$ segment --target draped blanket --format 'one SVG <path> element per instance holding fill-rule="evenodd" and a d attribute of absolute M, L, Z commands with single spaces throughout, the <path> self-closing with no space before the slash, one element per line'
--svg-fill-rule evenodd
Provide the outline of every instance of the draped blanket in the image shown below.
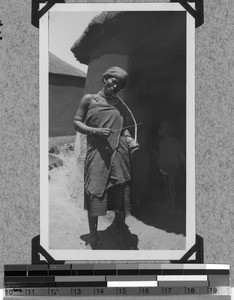
<path fill-rule="evenodd" d="M 117 130 L 123 128 L 123 117 L 117 107 L 110 105 L 96 102 L 91 104 L 87 112 L 85 121 L 86 125 L 97 128 L 106 127 L 104 128 L 109 128 L 114 131 L 107 139 L 101 138 L 95 135 L 87 135 L 87 152 L 85 161 L 84 178 L 84 187 L 89 194 L 99 197 L 102 197 L 106 190 L 110 187 L 114 185 L 123 183 L 131 179 L 130 172 L 130 160 L 127 142 L 125 138 L 122 134 L 121 130 Z"/>

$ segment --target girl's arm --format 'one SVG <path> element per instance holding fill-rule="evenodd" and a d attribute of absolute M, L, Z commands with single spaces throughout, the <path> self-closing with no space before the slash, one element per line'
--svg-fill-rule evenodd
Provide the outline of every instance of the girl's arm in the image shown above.
<path fill-rule="evenodd" d="M 139 145 L 136 141 L 135 143 L 134 137 L 133 139 L 128 129 L 126 129 L 123 131 L 125 138 L 126 136 L 127 143 L 131 151 L 131 153 L 132 153 L 139 149 Z"/>
<path fill-rule="evenodd" d="M 84 122 L 89 106 L 90 105 L 93 98 L 92 99 L 92 95 L 88 94 L 82 98 L 75 117 L 74 120 L 74 126 L 75 130 L 83 134 L 92 135 L 96 135 L 103 138 L 107 138 L 110 135 L 111 131 L 109 128 L 98 128 L 87 126 Z"/>

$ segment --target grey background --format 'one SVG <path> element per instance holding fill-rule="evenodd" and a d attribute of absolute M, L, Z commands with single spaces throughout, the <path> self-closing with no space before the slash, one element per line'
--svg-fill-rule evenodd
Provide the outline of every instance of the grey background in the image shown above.
<path fill-rule="evenodd" d="M 39 52 L 39 30 L 31 25 L 31 0 L 2 0 L 0 4 L 0 19 L 4 25 L 0 27 L 2 39 L 0 43 L 0 92 L 1 106 L 0 110 L 1 162 L 1 183 L 0 254 L 0 287 L 3 287 L 3 264 L 20 264 L 31 263 L 31 239 L 39 233 L 39 95 L 39 66 L 38 62 Z M 205 23 L 196 30 L 196 232 L 204 238 L 205 263 L 233 263 L 231 248 L 233 244 L 233 235 L 232 220 L 233 216 L 232 193 L 232 174 L 231 115 L 232 111 L 231 60 L 232 49 L 231 36 L 233 13 L 232 0 L 221 1 L 213 0 L 204 0 L 205 16 Z M 69 3 L 78 1 L 65 1 Z"/>

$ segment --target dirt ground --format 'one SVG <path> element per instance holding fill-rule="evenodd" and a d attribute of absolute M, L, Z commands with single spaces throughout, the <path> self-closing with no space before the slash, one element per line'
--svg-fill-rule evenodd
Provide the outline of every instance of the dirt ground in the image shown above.
<path fill-rule="evenodd" d="M 81 168 L 81 164 L 77 165 L 74 152 L 75 135 L 66 137 L 60 137 L 50 138 L 50 148 L 56 146 L 59 152 L 51 154 L 62 160 L 64 164 L 53 168 L 49 171 L 49 233 L 50 249 L 68 249 L 72 250 L 83 249 L 91 249 L 88 243 L 89 239 L 89 232 L 87 218 L 87 213 L 83 208 L 83 176 Z M 128 215 L 126 219 L 126 228 L 127 238 L 125 244 L 120 246 L 117 242 L 116 238 L 117 234 L 114 218 L 114 212 L 109 212 L 103 217 L 99 217 L 98 224 L 98 234 L 100 241 L 98 249 L 116 249 L 161 250 L 185 249 L 185 234 L 184 229 L 185 218 L 179 213 L 173 217 L 168 215 L 154 200 L 146 204 L 142 204 L 133 215 Z"/>

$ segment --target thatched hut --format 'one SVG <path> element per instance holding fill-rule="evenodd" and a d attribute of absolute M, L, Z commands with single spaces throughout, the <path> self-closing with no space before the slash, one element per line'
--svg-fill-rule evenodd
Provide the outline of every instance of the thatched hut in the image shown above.
<path fill-rule="evenodd" d="M 73 125 L 74 114 L 79 104 L 79 102 L 83 95 L 85 84 L 86 78 L 86 74 L 82 71 L 76 68 L 62 60 L 52 53 L 49 53 L 49 136 L 55 136 L 74 135 L 75 131 Z"/>
<path fill-rule="evenodd" d="M 102 86 L 102 75 L 106 69 L 114 65 L 121 67 L 129 73 L 129 84 L 120 94 L 134 113 L 137 122 L 143 122 L 143 125 L 139 127 L 138 140 L 141 148 L 134 158 L 135 177 L 140 202 L 157 199 L 163 186 L 157 165 L 157 147 L 159 138 L 158 133 L 159 125 L 163 120 L 170 119 L 175 125 L 177 136 L 185 146 L 186 118 L 186 13 L 169 11 L 149 12 L 104 12 L 93 19 L 82 36 L 76 41 L 71 50 L 78 61 L 88 65 L 88 71 L 85 89 L 85 93 L 96 93 Z M 181 190 L 185 191 L 185 185 Z"/>

